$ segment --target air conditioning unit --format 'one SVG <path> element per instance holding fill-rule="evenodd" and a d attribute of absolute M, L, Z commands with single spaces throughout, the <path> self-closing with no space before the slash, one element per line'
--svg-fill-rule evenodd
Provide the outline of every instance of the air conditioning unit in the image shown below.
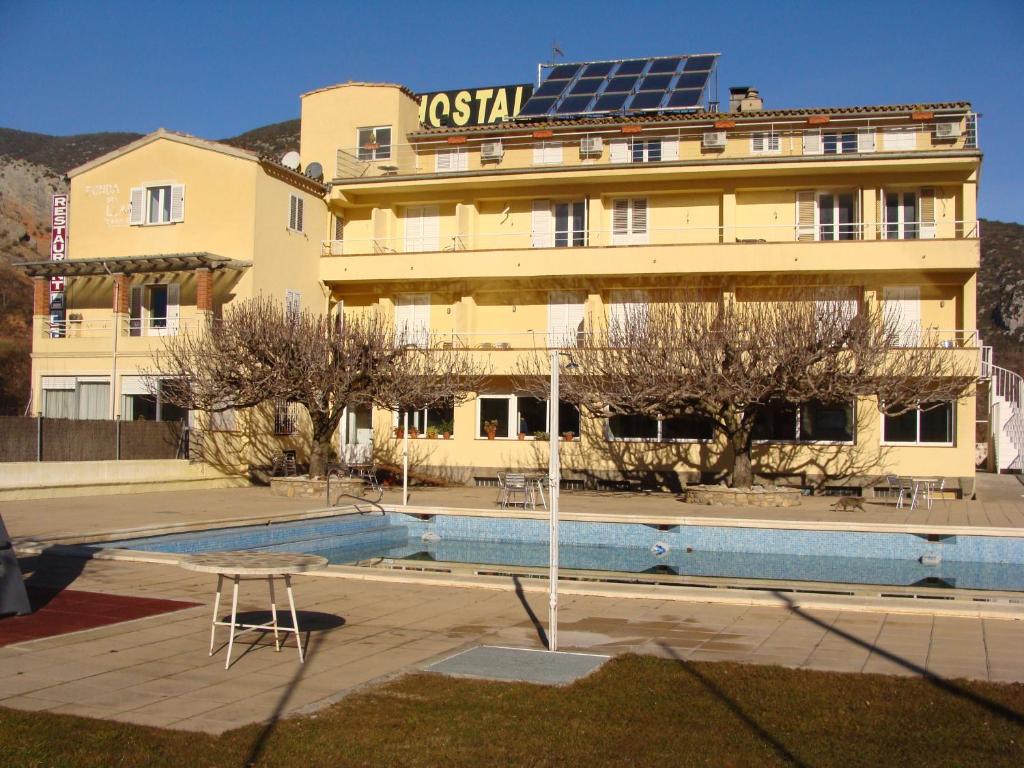
<path fill-rule="evenodd" d="M 504 152 L 502 143 L 499 141 L 494 142 L 486 142 L 481 144 L 481 160 L 493 160 L 497 161 L 502 159 Z"/>
<path fill-rule="evenodd" d="M 961 128 L 959 122 L 940 122 L 934 124 L 934 137 L 937 139 L 955 139 L 961 136 Z"/>
<path fill-rule="evenodd" d="M 727 133 L 724 131 L 708 131 L 703 134 L 702 141 L 702 147 L 708 149 L 716 149 L 725 148 L 727 140 Z"/>
<path fill-rule="evenodd" d="M 586 136 L 580 139 L 580 154 L 584 156 L 601 155 L 603 148 L 603 139 L 599 136 Z"/>

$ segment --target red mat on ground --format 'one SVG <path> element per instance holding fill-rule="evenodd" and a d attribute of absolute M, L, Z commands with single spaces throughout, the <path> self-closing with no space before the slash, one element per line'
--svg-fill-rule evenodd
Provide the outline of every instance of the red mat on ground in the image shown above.
<path fill-rule="evenodd" d="M 28 593 L 34 612 L 26 616 L 8 616 L 0 618 L 0 646 L 115 624 L 121 622 L 175 611 L 199 605 L 198 603 L 116 595 L 65 589 L 59 591 L 28 587 Z"/>

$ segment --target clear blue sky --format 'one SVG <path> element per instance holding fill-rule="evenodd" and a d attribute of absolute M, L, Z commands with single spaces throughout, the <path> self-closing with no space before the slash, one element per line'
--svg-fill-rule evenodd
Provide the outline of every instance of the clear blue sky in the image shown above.
<path fill-rule="evenodd" d="M 44 0 L 0 0 L 0 126 L 56 134 L 114 130 L 145 132 L 162 126 L 210 138 L 228 137 L 249 129 L 298 116 L 300 92 L 349 79 L 398 82 L 420 91 L 531 81 L 556 39 L 569 61 L 694 52 L 722 52 L 719 85 L 756 84 L 771 108 L 969 100 L 982 115 L 981 141 L 985 156 L 982 178 L 981 216 L 1024 223 L 1024 153 L 1021 149 L 1024 125 L 1024 0 L 933 0 L 929 2 L 822 1 L 638 2 L 592 0 L 570 3 L 518 0 L 511 2 L 258 2 L 120 2 L 48 2 Z"/>

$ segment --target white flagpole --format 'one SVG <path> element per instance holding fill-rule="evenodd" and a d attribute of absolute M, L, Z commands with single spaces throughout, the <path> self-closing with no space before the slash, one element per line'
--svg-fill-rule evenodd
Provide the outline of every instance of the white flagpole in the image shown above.
<path fill-rule="evenodd" d="M 403 507 L 408 505 L 408 468 L 409 446 L 408 442 L 409 438 L 409 428 L 408 409 L 403 414 L 403 482 L 402 503 Z"/>
<path fill-rule="evenodd" d="M 558 592 L 558 571 L 559 567 L 558 552 L 558 515 L 560 484 L 559 439 L 559 352 L 555 349 L 551 353 L 551 388 L 549 400 L 549 445 L 550 449 L 549 468 L 549 608 L 548 649 L 557 652 Z"/>

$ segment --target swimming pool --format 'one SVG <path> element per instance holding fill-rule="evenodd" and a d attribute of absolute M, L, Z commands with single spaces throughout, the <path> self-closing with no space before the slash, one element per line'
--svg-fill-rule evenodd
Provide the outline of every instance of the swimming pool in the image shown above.
<path fill-rule="evenodd" d="M 873 585 L 939 587 L 984 590 L 1024 591 L 1024 538 L 1004 537 L 778 529 L 717 526 L 567 521 L 560 524 L 559 559 L 563 570 L 576 571 Z M 231 549 L 299 552 L 323 555 L 333 564 L 412 567 L 435 563 L 544 568 L 548 560 L 548 525 L 546 520 L 443 514 L 421 516 L 389 511 L 382 515 L 345 515 L 309 520 L 199 531 L 110 542 L 103 547 L 161 552 L 186 553 Z"/>

